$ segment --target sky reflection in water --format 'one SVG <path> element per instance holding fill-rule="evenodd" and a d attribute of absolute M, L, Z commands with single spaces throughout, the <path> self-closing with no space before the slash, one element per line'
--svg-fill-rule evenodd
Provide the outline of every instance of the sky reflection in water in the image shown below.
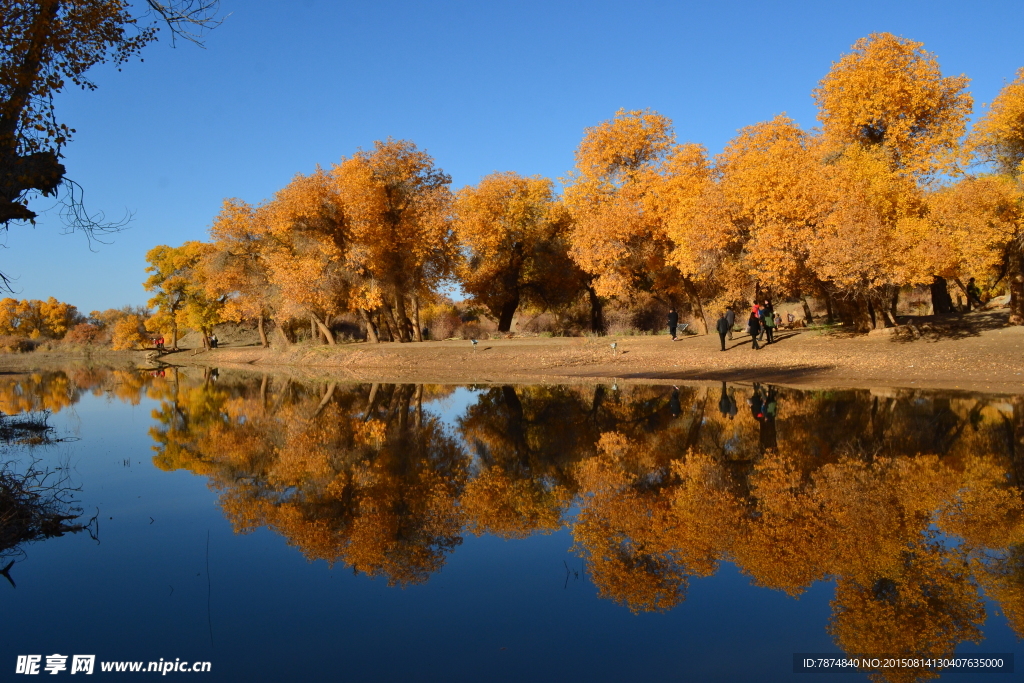
<path fill-rule="evenodd" d="M 8 458 L 41 455 L 50 467 L 70 460 L 84 519 L 97 515 L 99 543 L 83 532 L 7 550 L 17 587 L 0 586 L 17 628 L 7 628 L 0 667 L 13 667 L 16 654 L 96 654 L 100 660 L 211 660 L 214 670 L 204 680 L 502 681 L 623 680 L 867 680 L 866 674 L 792 674 L 793 652 L 1012 652 L 1024 630 L 1024 509 L 1017 486 L 1024 467 L 1024 400 L 1014 398 L 880 390 L 804 391 L 765 386 L 519 386 L 355 385 L 295 382 L 276 376 L 69 369 L 65 372 L 0 376 L 0 412 L 52 411 L 53 436 L 80 438 L 35 448 L 8 448 Z M 890 681 L 916 680 L 922 672 L 902 672 Z M 945 673 L 940 680 L 971 680 L 971 674 Z"/>

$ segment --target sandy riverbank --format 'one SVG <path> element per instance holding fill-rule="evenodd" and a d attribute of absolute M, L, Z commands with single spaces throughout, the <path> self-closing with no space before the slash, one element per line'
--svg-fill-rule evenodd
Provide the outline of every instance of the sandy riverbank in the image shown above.
<path fill-rule="evenodd" d="M 664 336 L 570 338 L 538 338 L 481 340 L 476 347 L 464 340 L 400 344 L 351 343 L 333 347 L 296 345 L 281 350 L 250 346 L 226 347 L 199 353 L 191 349 L 161 356 L 161 363 L 272 371 L 307 377 L 329 377 L 353 381 L 460 383 L 582 383 L 616 381 L 659 383 L 705 381 L 766 382 L 796 386 L 833 387 L 899 387 L 945 389 L 1024 394 L 1024 327 L 1003 326 L 1000 314 L 978 313 L 926 330 L 921 338 L 907 341 L 890 334 L 847 335 L 810 330 L 783 331 L 777 343 L 754 352 L 746 335 L 737 335 L 721 353 L 717 336 L 690 336 L 674 343 Z M 0 356 L 0 371 L 23 371 L 71 362 L 85 362 L 85 358 L 55 351 Z M 144 352 L 93 353 L 87 361 L 96 364 L 152 364 Z"/>

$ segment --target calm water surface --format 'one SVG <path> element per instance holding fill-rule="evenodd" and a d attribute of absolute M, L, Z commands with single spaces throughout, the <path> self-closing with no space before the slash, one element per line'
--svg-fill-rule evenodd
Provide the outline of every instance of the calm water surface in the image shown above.
<path fill-rule="evenodd" d="M 765 385 L 691 386 L 480 386 L 315 384 L 275 376 L 70 369 L 62 372 L 0 376 L 0 412 L 45 419 L 51 430 L 31 429 L 1 447 L 10 471 L 23 471 L 33 460 L 77 491 L 66 505 L 86 529 L 2 549 L 12 582 L 0 578 L 5 629 L 0 648 L 0 679 L 13 680 L 17 654 L 95 654 L 98 661 L 210 660 L 211 673 L 167 675 L 207 681 L 867 681 L 868 673 L 793 673 L 793 653 L 1014 653 L 1024 630 L 1024 399 L 898 390 L 801 391 Z M 932 673 L 917 670 L 887 673 L 880 681 L 930 680 Z M 152 678 L 157 674 L 97 673 L 98 680 Z M 945 672 L 938 680 L 978 681 L 978 673 Z M 1013 674 L 984 674 L 982 681 L 1013 680 Z"/>

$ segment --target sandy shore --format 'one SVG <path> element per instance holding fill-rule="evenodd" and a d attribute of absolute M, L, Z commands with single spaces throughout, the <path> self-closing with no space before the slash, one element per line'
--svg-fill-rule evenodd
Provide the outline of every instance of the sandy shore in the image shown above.
<path fill-rule="evenodd" d="M 886 332 L 863 335 L 845 335 L 812 330 L 783 331 L 778 342 L 759 351 L 752 350 L 748 335 L 737 335 L 722 353 L 717 335 L 686 337 L 673 343 L 667 336 L 568 338 L 529 338 L 482 340 L 474 347 L 470 341 L 460 340 L 413 343 L 352 343 L 332 347 L 297 345 L 284 349 L 266 349 L 250 346 L 221 348 L 199 353 L 187 350 L 161 356 L 161 363 L 282 372 L 293 375 L 354 381 L 457 383 L 583 383 L 615 381 L 654 383 L 713 381 L 745 382 L 756 381 L 804 387 L 894 387 L 948 389 L 1019 394 L 1024 393 L 1024 327 L 1006 327 L 998 314 L 979 313 L 922 331 L 923 336 L 913 340 Z M 22 371 L 84 360 L 59 351 L 0 355 L 0 372 Z M 108 353 L 90 355 L 89 362 L 97 364 L 152 364 L 144 352 Z"/>

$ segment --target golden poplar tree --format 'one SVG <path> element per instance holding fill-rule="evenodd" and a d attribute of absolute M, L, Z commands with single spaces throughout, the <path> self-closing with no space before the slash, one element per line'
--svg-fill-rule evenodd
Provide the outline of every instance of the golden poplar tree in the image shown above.
<path fill-rule="evenodd" d="M 613 118 L 587 130 L 576 152 L 576 164 L 566 183 L 564 198 L 573 220 L 570 236 L 572 258 L 593 278 L 593 287 L 598 295 L 631 298 L 639 292 L 646 292 L 667 303 L 689 301 L 696 316 L 708 325 L 693 281 L 684 276 L 669 260 L 673 245 L 665 230 L 655 192 L 661 179 L 659 173 L 676 142 L 671 120 L 650 110 L 620 111 Z"/>
<path fill-rule="evenodd" d="M 312 328 L 330 344 L 336 343 L 330 325 L 336 315 L 348 309 L 353 290 L 353 273 L 346 259 L 350 246 L 344 211 L 329 175 L 318 169 L 310 175 L 297 174 L 288 185 L 277 192 L 272 200 L 260 210 L 257 227 L 265 220 L 269 236 L 261 257 L 269 269 L 267 277 L 273 291 L 263 290 L 262 296 L 279 296 L 278 312 L 283 319 L 304 318 L 312 321 Z M 258 279 L 253 285 L 259 287 Z"/>
<path fill-rule="evenodd" d="M 1018 71 L 1016 79 L 1003 88 L 986 113 L 973 127 L 967 146 L 977 161 L 989 164 L 1002 181 L 986 180 L 989 185 L 997 182 L 1004 199 L 994 213 L 989 212 L 986 223 L 1003 223 L 993 247 L 1003 249 L 1000 270 L 1004 271 L 1009 283 L 1011 299 L 1011 322 L 1024 325 L 1024 67 Z M 1006 214 L 1006 199 L 1016 203 L 1015 216 Z M 991 231 L 986 231 L 985 236 L 992 237 Z"/>
<path fill-rule="evenodd" d="M 880 149 L 885 161 L 899 172 L 919 176 L 928 176 L 948 167 L 959 150 L 959 142 L 966 130 L 966 123 L 973 106 L 973 98 L 965 91 L 970 80 L 965 76 L 943 76 L 936 57 L 922 48 L 924 44 L 887 33 L 877 33 L 858 40 L 822 80 L 813 94 L 819 107 L 818 116 L 826 142 L 839 150 L 851 144 Z"/>
<path fill-rule="evenodd" d="M 512 171 L 485 176 L 477 186 L 467 186 L 458 192 L 455 204 L 454 234 L 467 253 L 456 270 L 464 291 L 486 307 L 498 322 L 498 332 L 510 331 L 513 317 L 523 302 L 543 309 L 554 307 L 576 297 L 582 289 L 582 275 L 568 256 L 567 227 L 564 212 L 555 200 L 551 180 L 537 176 L 524 177 Z"/>
<path fill-rule="evenodd" d="M 807 267 L 807 246 L 812 231 L 827 210 L 826 203 L 821 201 L 821 171 L 815 139 L 783 114 L 771 120 L 742 129 L 717 158 L 715 163 L 721 178 L 720 184 L 727 215 L 720 220 L 727 221 L 737 246 L 740 270 L 752 280 L 748 290 L 763 286 L 777 296 L 795 296 L 820 290 L 820 282 Z"/>
<path fill-rule="evenodd" d="M 156 314 L 145 322 L 148 330 L 155 332 L 171 332 L 171 348 L 177 349 L 179 327 L 183 326 L 198 330 L 203 333 L 204 347 L 214 325 L 220 322 L 220 301 L 211 297 L 205 286 L 201 264 L 211 250 L 210 244 L 190 240 L 178 247 L 162 245 L 152 248 L 146 255 L 148 277 L 144 284 L 145 289 L 154 294 L 147 304 L 157 309 Z"/>
<path fill-rule="evenodd" d="M 919 257 L 918 244 L 935 237 L 927 222 L 921 185 L 953 167 L 974 101 L 966 91 L 968 80 L 965 76 L 943 76 L 935 56 L 923 49 L 923 44 L 883 32 L 856 41 L 851 52 L 836 62 L 814 92 L 822 128 L 827 201 L 836 203 L 834 210 L 812 238 L 810 264 L 821 280 L 827 282 L 848 319 L 862 329 L 891 324 L 898 286 L 925 283 L 935 275 Z"/>
<path fill-rule="evenodd" d="M 451 225 L 452 194 L 449 189 L 451 178 L 435 166 L 433 158 L 410 141 L 389 139 L 375 142 L 373 150 L 360 151 L 334 166 L 331 171 L 334 188 L 345 211 L 347 233 L 351 241 L 346 254 L 346 262 L 363 283 L 352 296 L 369 329 L 371 309 L 379 308 L 395 339 L 402 341 L 422 340 L 419 312 L 420 301 L 434 293 L 439 285 L 450 277 L 456 255 L 456 245 Z"/>
<path fill-rule="evenodd" d="M 215 219 L 210 231 L 213 247 L 202 264 L 205 271 L 205 282 L 210 295 L 216 298 L 224 297 L 226 301 L 222 314 L 225 319 L 237 321 L 256 319 L 262 345 L 269 346 L 265 329 L 265 321 L 273 316 L 277 304 L 276 287 L 271 284 L 267 257 L 271 246 L 266 207 L 254 207 L 238 200 L 226 199 L 221 211 Z"/>

